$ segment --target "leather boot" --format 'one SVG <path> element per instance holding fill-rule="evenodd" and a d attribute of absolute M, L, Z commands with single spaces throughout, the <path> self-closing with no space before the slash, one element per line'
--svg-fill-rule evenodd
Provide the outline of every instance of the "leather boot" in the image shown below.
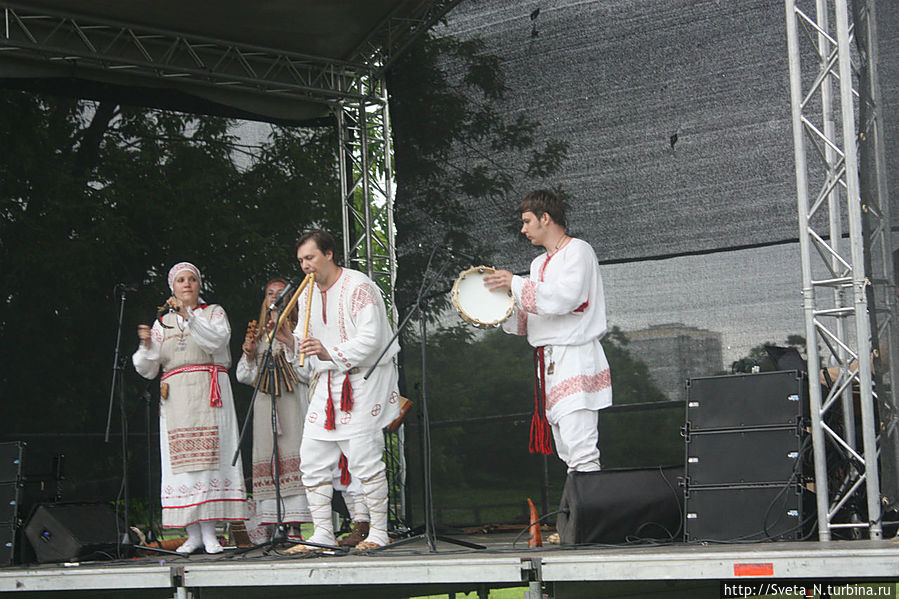
<path fill-rule="evenodd" d="M 340 547 L 354 547 L 366 538 L 369 532 L 369 522 L 365 521 L 354 521 L 352 531 L 337 542 Z"/>

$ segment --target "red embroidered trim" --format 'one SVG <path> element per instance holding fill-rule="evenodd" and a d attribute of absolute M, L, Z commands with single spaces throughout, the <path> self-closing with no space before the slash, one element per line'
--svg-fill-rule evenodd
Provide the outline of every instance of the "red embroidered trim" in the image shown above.
<path fill-rule="evenodd" d="M 236 493 L 245 494 L 245 490 L 242 486 L 234 486 L 232 481 L 226 479 L 224 488 L 218 487 L 218 480 L 215 479 L 209 482 L 209 489 L 204 481 L 199 481 L 191 487 L 182 484 L 177 490 L 170 484 L 163 488 L 161 497 L 163 501 L 183 500 L 193 499 L 193 503 L 187 503 L 179 505 L 168 505 L 163 507 L 178 508 L 183 508 L 198 505 L 206 501 L 212 501 L 217 499 L 204 500 L 206 499 L 195 499 L 198 495 L 203 496 L 213 493 Z M 235 500 L 233 499 L 223 498 L 218 500 Z"/>
<path fill-rule="evenodd" d="M 363 284 L 356 288 L 352 295 L 351 302 L 351 312 L 354 319 L 364 307 L 371 305 L 375 305 L 375 299 L 374 295 L 376 292 L 367 284 Z"/>
<path fill-rule="evenodd" d="M 523 310 L 517 310 L 517 335 L 526 335 L 528 330 L 527 323 L 527 312 Z"/>
<path fill-rule="evenodd" d="M 552 386 L 547 396 L 546 410 L 549 410 L 556 404 L 563 399 L 574 394 L 582 392 L 587 393 L 595 393 L 611 387 L 610 369 L 606 369 L 599 373 L 594 375 L 578 375 L 564 380 Z"/>
<path fill-rule="evenodd" d="M 219 450 L 218 427 L 207 427 L 205 428 L 175 429 L 168 432 L 168 437 L 171 466 L 174 469 L 192 465 L 208 465 L 217 463 Z"/>
<path fill-rule="evenodd" d="M 580 313 L 585 312 L 585 311 L 589 305 L 589 300 L 584 302 L 584 303 L 574 310 L 575 313 Z"/>
<path fill-rule="evenodd" d="M 338 319 L 340 338 L 340 342 L 342 343 L 348 340 L 348 334 L 347 336 L 344 309 L 346 303 L 345 298 L 347 291 L 349 277 L 347 277 L 341 286 L 340 291 L 337 309 L 338 313 Z"/>
<path fill-rule="evenodd" d="M 535 314 L 537 313 L 536 299 L 536 282 L 526 278 L 521 293 L 521 307 L 527 312 Z"/>
<path fill-rule="evenodd" d="M 252 468 L 253 484 L 254 490 L 268 490 L 274 488 L 273 470 L 273 461 L 269 460 L 253 462 Z M 281 458 L 279 465 L 280 474 L 279 478 L 281 486 L 293 483 L 301 483 L 300 459 L 298 456 Z"/>

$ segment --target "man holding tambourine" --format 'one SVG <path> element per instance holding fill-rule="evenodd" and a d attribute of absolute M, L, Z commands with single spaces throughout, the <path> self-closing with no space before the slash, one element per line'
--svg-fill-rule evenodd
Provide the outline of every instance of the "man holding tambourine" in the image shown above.
<path fill-rule="evenodd" d="M 503 269 L 490 272 L 484 278 L 484 285 L 490 289 L 511 291 L 515 304 L 511 316 L 501 324 L 506 332 L 527 336 L 529 342 L 535 349 L 535 411 L 531 426 L 530 451 L 548 454 L 553 452 L 548 438 L 551 430 L 558 454 L 571 471 L 589 472 L 600 470 L 600 453 L 598 447 L 598 411 L 612 404 L 611 380 L 608 362 L 600 343 L 607 329 L 603 286 L 595 252 L 587 242 L 566 235 L 565 204 L 551 191 L 537 190 L 527 195 L 519 207 L 523 225 L 521 231 L 533 245 L 543 247 L 546 251 L 532 261 L 529 277 L 517 276 Z"/>

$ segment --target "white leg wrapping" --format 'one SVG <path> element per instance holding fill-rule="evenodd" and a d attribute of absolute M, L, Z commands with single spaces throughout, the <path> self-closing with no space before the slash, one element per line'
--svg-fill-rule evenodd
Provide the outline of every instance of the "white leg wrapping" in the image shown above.
<path fill-rule="evenodd" d="M 364 494 L 360 493 L 352 497 L 354 504 L 354 510 L 353 521 L 366 522 L 370 522 L 370 517 L 368 508 Z"/>
<path fill-rule="evenodd" d="M 333 522 L 331 516 L 331 503 L 333 488 L 331 483 L 327 482 L 316 486 L 306 487 L 306 495 L 312 517 L 314 528 L 313 534 L 308 540 L 312 542 L 327 545 L 335 545 L 335 538 L 333 530 Z"/>
<path fill-rule="evenodd" d="M 365 502 L 370 516 L 370 526 L 369 533 L 364 542 L 368 542 L 383 546 L 389 544 L 389 537 L 387 531 L 388 487 L 385 470 L 383 470 L 370 478 L 361 480 Z"/>

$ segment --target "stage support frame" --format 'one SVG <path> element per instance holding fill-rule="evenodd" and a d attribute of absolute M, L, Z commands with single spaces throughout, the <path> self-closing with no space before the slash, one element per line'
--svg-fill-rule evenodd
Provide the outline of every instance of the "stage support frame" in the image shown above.
<path fill-rule="evenodd" d="M 339 139 L 338 154 L 342 216 L 342 234 L 345 265 L 365 272 L 379 287 L 383 293 L 390 320 L 397 325 L 397 313 L 394 298 L 396 275 L 395 232 L 393 215 L 394 201 L 393 158 L 388 99 L 384 77 L 370 77 L 362 83 L 366 93 L 340 102 L 334 109 Z M 395 433 L 385 432 L 385 440 L 388 486 L 388 520 L 393 529 L 404 528 L 405 502 L 405 481 L 404 426 Z"/>
<path fill-rule="evenodd" d="M 885 178 L 880 95 L 877 80 L 877 32 L 874 0 L 803 0 L 785 0 L 802 280 L 802 294 L 807 338 L 811 417 L 819 539 L 826 542 L 842 529 L 842 536 L 882 538 L 882 509 L 895 506 L 899 492 L 896 483 L 896 419 L 897 331 L 895 285 L 892 274 L 890 203 Z M 845 458 L 848 468 L 828 473 L 827 446 Z M 823 367 L 831 369 L 834 383 L 825 391 L 815 382 Z M 857 394 L 860 422 L 856 422 L 854 390 Z M 841 409 L 842 420 L 829 417 Z"/>

